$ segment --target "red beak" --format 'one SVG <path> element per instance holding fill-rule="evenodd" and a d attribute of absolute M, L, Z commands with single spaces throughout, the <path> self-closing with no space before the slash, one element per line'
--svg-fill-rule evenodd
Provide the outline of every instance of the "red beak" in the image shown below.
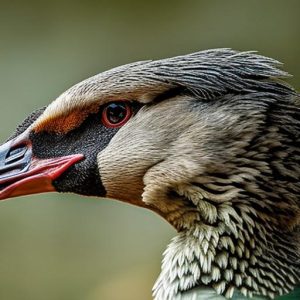
<path fill-rule="evenodd" d="M 18 196 L 32 194 L 55 191 L 55 187 L 51 183 L 68 169 L 68 168 L 84 158 L 83 154 L 78 154 L 61 157 L 43 159 L 39 159 L 33 156 L 32 151 L 32 145 L 29 139 L 29 132 L 26 132 L 1 146 L 0 147 L 0 200 Z"/>

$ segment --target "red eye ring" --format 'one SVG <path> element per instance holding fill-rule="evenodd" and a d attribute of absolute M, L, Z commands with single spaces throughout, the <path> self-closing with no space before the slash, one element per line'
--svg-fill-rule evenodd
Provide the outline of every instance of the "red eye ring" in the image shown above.
<path fill-rule="evenodd" d="M 131 106 L 129 102 L 119 101 L 115 102 L 112 102 L 107 104 L 102 111 L 102 115 L 101 120 L 104 126 L 110 128 L 117 128 L 122 126 L 129 120 L 132 115 L 132 110 Z"/>

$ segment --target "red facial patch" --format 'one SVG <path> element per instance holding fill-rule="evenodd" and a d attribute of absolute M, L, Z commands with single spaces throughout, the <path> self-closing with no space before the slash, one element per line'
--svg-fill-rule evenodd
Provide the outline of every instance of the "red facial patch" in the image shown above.
<path fill-rule="evenodd" d="M 94 106 L 87 108 L 82 108 L 74 109 L 66 115 L 46 116 L 37 122 L 36 126 L 32 129 L 36 132 L 51 132 L 61 134 L 65 134 L 70 131 L 80 126 L 84 120 L 88 117 L 89 114 L 98 112 L 100 106 L 96 105 L 98 106 Z"/>

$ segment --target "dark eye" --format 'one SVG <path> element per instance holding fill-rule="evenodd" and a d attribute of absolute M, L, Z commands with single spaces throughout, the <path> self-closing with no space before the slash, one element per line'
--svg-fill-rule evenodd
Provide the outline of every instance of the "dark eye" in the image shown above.
<path fill-rule="evenodd" d="M 130 103 L 126 102 L 113 102 L 108 104 L 104 107 L 104 108 L 102 112 L 102 122 L 104 126 L 112 128 L 116 127 L 120 127 L 126 123 L 130 118 L 132 114 L 132 109 Z"/>

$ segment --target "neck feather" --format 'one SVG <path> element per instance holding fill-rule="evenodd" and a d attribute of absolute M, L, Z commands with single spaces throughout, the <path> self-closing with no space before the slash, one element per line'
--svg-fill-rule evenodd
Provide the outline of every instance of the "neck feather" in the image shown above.
<path fill-rule="evenodd" d="M 199 287 L 210 287 L 218 294 L 230 299 L 236 291 L 247 297 L 260 296 L 272 299 L 276 296 L 290 293 L 299 282 L 300 275 L 299 260 L 295 252 L 295 247 L 284 234 L 259 222 L 255 211 L 243 202 L 233 205 L 229 200 L 216 204 L 198 197 L 196 210 L 187 209 L 186 215 L 181 213 L 180 220 L 170 214 L 169 218 L 174 226 L 178 229 L 179 233 L 171 242 L 164 254 L 161 273 L 153 289 L 155 299 L 176 299 L 192 289 Z"/>

